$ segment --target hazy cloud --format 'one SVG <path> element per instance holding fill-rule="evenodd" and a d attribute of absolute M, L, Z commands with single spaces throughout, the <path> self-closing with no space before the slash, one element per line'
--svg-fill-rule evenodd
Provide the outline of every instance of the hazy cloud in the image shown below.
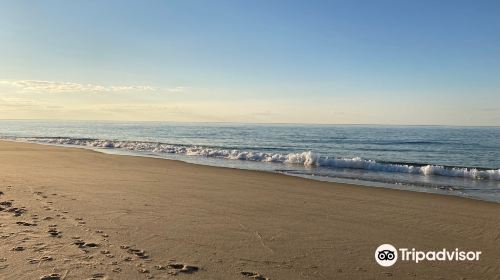
<path fill-rule="evenodd" d="M 132 92 L 159 92 L 163 91 L 170 92 L 180 92 L 184 90 L 184 87 L 164 88 L 158 88 L 147 85 L 110 85 L 84 84 L 69 82 L 52 81 L 32 80 L 0 80 L 0 84 L 6 85 L 18 88 L 26 92 L 55 93 L 72 93 L 76 92 L 85 93 L 109 93 Z"/>

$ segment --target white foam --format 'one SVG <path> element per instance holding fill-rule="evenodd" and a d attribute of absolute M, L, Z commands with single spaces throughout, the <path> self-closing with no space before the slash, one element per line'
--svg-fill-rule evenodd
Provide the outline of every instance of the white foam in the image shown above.
<path fill-rule="evenodd" d="M 99 148 L 111 148 L 124 149 L 132 151 L 143 151 L 157 153 L 166 153 L 181 154 L 191 156 L 211 157 L 232 160 L 244 160 L 262 162 L 268 162 L 288 164 L 308 166 L 321 166 L 325 167 L 358 169 L 385 172 L 391 172 L 415 174 L 420 174 L 425 176 L 434 175 L 475 179 L 500 180 L 500 169 L 481 170 L 474 168 L 448 167 L 437 165 L 424 165 L 424 166 L 405 164 L 386 163 L 365 159 L 359 157 L 349 158 L 345 158 L 325 157 L 311 151 L 284 154 L 280 153 L 270 153 L 251 151 L 234 150 L 197 146 L 174 145 L 149 142 L 125 141 L 116 141 L 93 139 L 57 138 L 17 138 L 17 140 L 52 144 L 69 145 L 75 145 Z"/>

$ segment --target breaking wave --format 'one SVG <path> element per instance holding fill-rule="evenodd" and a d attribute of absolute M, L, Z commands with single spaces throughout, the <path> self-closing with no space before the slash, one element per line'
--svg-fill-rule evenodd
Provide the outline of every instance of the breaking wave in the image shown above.
<path fill-rule="evenodd" d="M 147 142 L 91 139 L 65 138 L 54 137 L 56 138 L 13 138 L 16 140 L 41 143 L 65 145 L 74 145 L 98 148 L 107 148 L 122 149 L 131 151 L 142 152 L 180 154 L 190 156 L 197 156 L 217 158 L 232 160 L 241 160 L 299 165 L 314 167 L 320 167 L 357 169 L 381 172 L 390 172 L 427 175 L 435 175 L 453 177 L 459 177 L 472 179 L 493 180 L 500 180 L 500 169 L 487 169 L 456 167 L 452 167 L 437 165 L 425 165 L 401 163 L 395 163 L 379 162 L 358 157 L 350 158 L 340 158 L 328 156 L 324 156 L 311 151 L 307 151 L 299 153 L 273 153 L 220 148 L 201 146 L 193 146 Z"/>

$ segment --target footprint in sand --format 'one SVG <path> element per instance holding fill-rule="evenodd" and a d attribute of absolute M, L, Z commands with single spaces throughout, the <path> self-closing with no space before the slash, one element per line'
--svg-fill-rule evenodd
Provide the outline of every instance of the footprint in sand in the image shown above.
<path fill-rule="evenodd" d="M 102 250 L 99 252 L 109 258 L 114 258 L 114 255 L 111 254 L 109 250 Z"/>
<path fill-rule="evenodd" d="M 199 269 L 198 267 L 190 265 L 179 263 L 171 263 L 167 265 L 169 266 L 168 267 L 172 269 L 169 273 L 170 274 L 175 275 L 178 273 L 184 273 L 189 274 L 198 271 Z"/>
<path fill-rule="evenodd" d="M 13 200 L 9 200 L 11 201 L 4 201 L 0 202 L 0 211 L 4 211 L 12 213 L 14 213 L 14 216 L 20 216 L 26 212 L 27 211 L 24 206 L 19 208 L 15 207 L 11 207 L 13 206 Z"/>
<path fill-rule="evenodd" d="M 88 280 L 94 280 L 101 279 L 105 278 L 105 274 L 103 273 L 94 273 L 90 279 Z"/>
<path fill-rule="evenodd" d="M 116 273 L 122 272 L 120 271 L 123 270 L 119 267 L 115 267 L 117 268 L 113 268 L 112 271 Z"/>
<path fill-rule="evenodd" d="M 46 261 L 52 261 L 53 259 L 53 257 L 49 256 L 44 256 L 39 259 L 30 259 L 29 258 L 28 263 L 33 264 L 35 264 Z"/>
<path fill-rule="evenodd" d="M 28 211 L 23 207 L 19 208 L 12 208 L 7 211 L 15 214 L 14 215 L 15 217 L 20 216 L 24 214 L 24 213 Z"/>
<path fill-rule="evenodd" d="M 245 271 L 241 272 L 241 275 L 254 279 L 259 280 L 271 280 L 268 278 L 263 276 L 263 275 L 256 273 L 252 272 L 248 272 Z"/>
<path fill-rule="evenodd" d="M 18 246 L 13 248 L 12 247 L 11 251 L 16 251 L 21 252 L 19 251 L 23 251 L 26 249 L 22 246 Z"/>
<path fill-rule="evenodd" d="M 17 225 L 26 226 L 37 226 L 37 225 L 36 223 L 32 223 L 21 221 L 16 222 Z"/>
<path fill-rule="evenodd" d="M 48 232 L 51 237 L 55 237 L 60 238 L 62 237 L 62 232 L 57 230 L 56 228 L 50 228 L 48 231 Z"/>
<path fill-rule="evenodd" d="M 144 250 L 130 248 L 126 251 L 130 254 L 136 255 L 138 258 L 145 259 L 149 258 L 149 257 Z"/>
<path fill-rule="evenodd" d="M 52 274 L 43 276 L 39 279 L 41 280 L 59 280 L 61 279 L 61 275 L 56 273 L 52 273 Z"/>
<path fill-rule="evenodd" d="M 0 202 L 0 211 L 5 211 L 10 213 L 14 213 L 14 216 L 20 216 L 26 212 L 26 209 L 23 207 L 19 208 L 15 207 L 12 207 L 13 205 L 12 201 L 4 201 Z"/>
<path fill-rule="evenodd" d="M 138 270 L 137 268 L 138 272 L 143 273 L 149 273 L 150 271 L 148 269 L 144 268 L 138 268 Z"/>
<path fill-rule="evenodd" d="M 8 207 L 6 208 L 12 207 L 12 202 L 8 201 L 2 201 L 1 203 L 0 201 L 0 206 L 1 206 Z"/>
<path fill-rule="evenodd" d="M 95 243 L 89 242 L 88 243 L 82 240 L 79 239 L 75 241 L 74 240 L 73 244 L 78 246 L 80 248 L 92 248 L 99 247 L 99 244 Z"/>

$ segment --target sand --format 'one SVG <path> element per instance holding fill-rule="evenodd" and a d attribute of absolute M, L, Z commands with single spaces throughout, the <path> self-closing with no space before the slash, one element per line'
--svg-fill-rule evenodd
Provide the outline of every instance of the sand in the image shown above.
<path fill-rule="evenodd" d="M 203 166 L 160 159 L 103 154 L 89 150 L 0 141 L 0 251 L 0 279 L 302 279 L 500 279 L 500 204 L 449 196 L 321 182 L 277 174 Z M 385 242 L 396 246 L 429 250 L 449 249 L 482 250 L 481 260 L 472 262 L 399 262 L 388 268 L 381 267 L 374 261 L 374 249 Z"/>

